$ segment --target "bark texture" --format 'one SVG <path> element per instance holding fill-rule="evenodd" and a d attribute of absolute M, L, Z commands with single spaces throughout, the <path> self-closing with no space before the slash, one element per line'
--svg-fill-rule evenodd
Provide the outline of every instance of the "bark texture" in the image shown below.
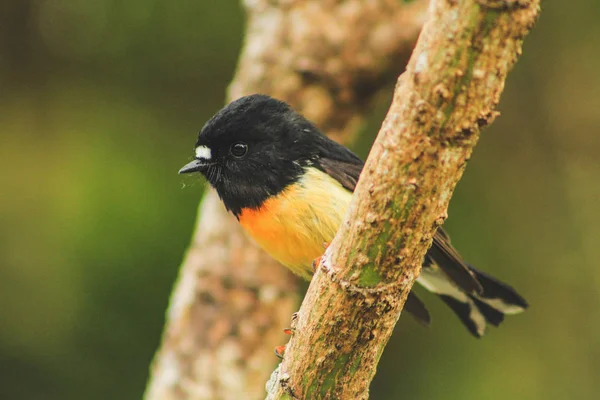
<path fill-rule="evenodd" d="M 428 18 L 406 71 L 398 80 L 392 104 L 367 161 L 346 220 L 322 259 L 321 266 L 312 281 L 297 318 L 296 331 L 288 345 L 284 361 L 268 383 L 269 399 L 299 398 L 304 399 L 365 399 L 379 359 L 398 319 L 407 295 L 420 271 L 422 261 L 435 231 L 445 221 L 449 200 L 478 139 L 480 130 L 493 121 L 507 74 L 521 53 L 522 40 L 534 25 L 539 9 L 539 0 L 502 1 L 466 0 L 459 1 L 433 0 Z"/>
<path fill-rule="evenodd" d="M 226 213 L 215 193 L 210 190 L 203 200 L 191 245 L 182 264 L 179 279 L 173 291 L 161 347 L 155 357 L 145 398 L 149 400 L 210 399 L 255 399 L 264 397 L 264 384 L 277 361 L 272 349 L 286 340 L 281 330 L 289 325 L 290 317 L 297 308 L 299 297 L 295 278 L 247 239 L 234 219 Z M 266 93 L 289 102 L 326 132 L 346 142 L 360 123 L 373 94 L 401 72 L 409 56 L 425 18 L 427 1 L 419 0 L 406 4 L 396 0 L 377 0 L 366 2 L 359 0 L 326 1 L 318 0 L 245 0 L 248 19 L 246 39 L 236 75 L 229 89 L 229 101 L 250 93 Z"/>

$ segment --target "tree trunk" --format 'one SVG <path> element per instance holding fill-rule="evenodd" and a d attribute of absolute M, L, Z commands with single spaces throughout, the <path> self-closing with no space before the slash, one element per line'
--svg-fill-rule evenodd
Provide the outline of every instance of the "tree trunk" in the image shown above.
<path fill-rule="evenodd" d="M 232 217 L 227 215 L 214 192 L 209 191 L 202 202 L 192 242 L 181 268 L 179 279 L 173 291 L 162 344 L 155 357 L 145 398 L 149 400 L 202 399 L 255 399 L 264 397 L 264 384 L 277 361 L 273 354 L 274 346 L 285 342 L 281 330 L 289 325 L 291 315 L 297 308 L 299 298 L 296 279 L 248 240 Z M 394 79 L 404 67 L 425 17 L 427 1 L 419 0 L 406 4 L 396 0 L 363 1 L 359 0 L 328 1 L 316 0 L 246 0 L 248 23 L 245 43 L 236 75 L 229 89 L 229 101 L 250 93 L 266 93 L 286 101 L 336 139 L 347 141 L 362 121 L 372 97 L 382 86 Z"/>

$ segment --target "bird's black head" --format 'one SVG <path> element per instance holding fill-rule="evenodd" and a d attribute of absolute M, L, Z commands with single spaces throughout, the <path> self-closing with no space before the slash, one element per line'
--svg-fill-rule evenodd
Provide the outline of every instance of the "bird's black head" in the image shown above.
<path fill-rule="evenodd" d="M 256 94 L 238 99 L 222 109 L 207 122 L 200 132 L 195 147 L 195 159 L 178 171 L 182 173 L 201 172 L 216 190 L 227 208 L 237 216 L 243 208 L 257 208 L 268 198 L 279 193 L 302 176 L 304 167 L 312 164 L 319 156 L 318 152 L 320 142 L 327 139 L 307 120 L 285 103 L 265 95 Z"/>

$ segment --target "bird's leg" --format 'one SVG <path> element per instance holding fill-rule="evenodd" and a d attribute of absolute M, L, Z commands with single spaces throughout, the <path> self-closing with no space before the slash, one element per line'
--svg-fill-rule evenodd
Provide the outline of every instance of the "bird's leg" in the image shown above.
<path fill-rule="evenodd" d="M 313 273 L 317 273 L 316 272 L 321 265 L 322 259 L 323 256 L 318 256 L 312 263 L 312 265 Z M 326 251 L 329 245 L 329 243 L 323 243 L 324 250 Z"/>
<path fill-rule="evenodd" d="M 320 256 L 313 260 L 312 265 L 313 274 L 316 273 L 316 272 L 320 266 L 321 262 L 321 260 L 322 256 Z"/>
<path fill-rule="evenodd" d="M 292 314 L 290 327 L 283 329 L 284 334 L 291 335 L 295 334 L 296 328 L 295 328 L 298 316 L 297 312 Z M 276 356 L 283 360 L 284 352 L 285 354 L 286 345 L 282 345 L 276 347 L 274 351 Z M 315 259 L 312 263 L 313 272 L 317 271 L 321 264 L 322 256 Z M 324 250 L 327 250 L 329 243 L 323 243 Z"/>
<path fill-rule="evenodd" d="M 295 333 L 296 329 L 296 324 L 298 317 L 298 313 L 296 312 L 292 314 L 290 326 L 291 327 L 283 329 L 283 333 L 288 335 L 292 335 Z M 286 348 L 286 345 L 280 345 L 282 346 L 277 346 L 274 351 L 276 356 L 282 359 Z"/>

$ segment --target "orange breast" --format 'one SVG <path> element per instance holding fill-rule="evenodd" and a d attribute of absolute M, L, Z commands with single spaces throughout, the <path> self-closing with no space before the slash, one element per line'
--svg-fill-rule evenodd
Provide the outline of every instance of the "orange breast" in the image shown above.
<path fill-rule="evenodd" d="M 289 187 L 280 194 L 268 199 L 259 209 L 244 209 L 239 216 L 240 223 L 255 241 L 274 258 L 289 268 L 295 273 L 307 279 L 312 275 L 312 261 L 324 253 L 324 245 L 330 243 L 342 222 L 352 195 L 334 179 L 325 173 L 309 167 L 303 178 L 297 183 Z"/>

